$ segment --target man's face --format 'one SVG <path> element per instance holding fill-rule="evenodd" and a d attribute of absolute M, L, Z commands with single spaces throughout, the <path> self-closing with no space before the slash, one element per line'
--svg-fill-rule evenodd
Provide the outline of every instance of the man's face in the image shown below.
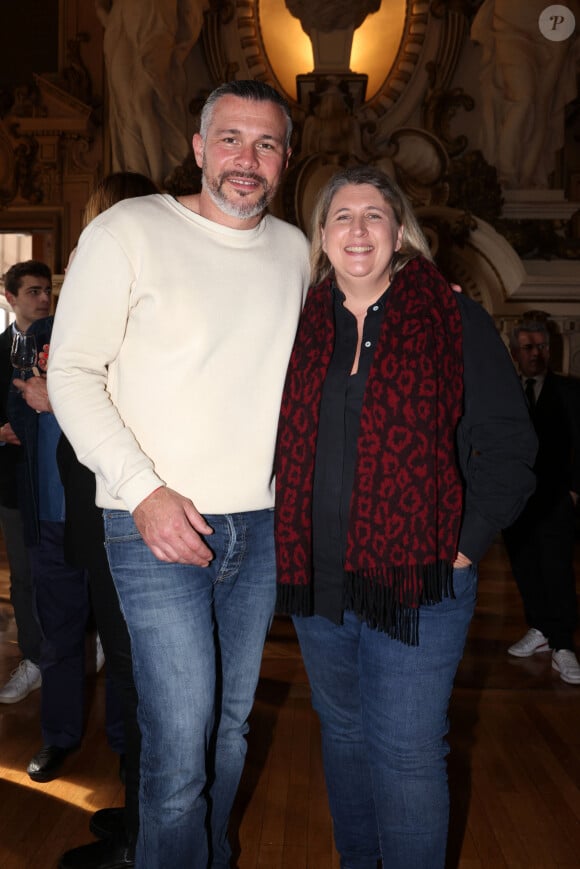
<path fill-rule="evenodd" d="M 194 136 L 193 145 L 196 162 L 202 169 L 203 188 L 200 198 L 201 215 L 233 228 L 250 228 L 258 224 L 262 214 L 276 193 L 290 154 L 285 145 L 286 133 L 286 118 L 282 109 L 273 102 L 250 100 L 226 94 L 215 104 L 205 139 L 198 134 Z"/>
<path fill-rule="evenodd" d="M 529 378 L 540 376 L 546 372 L 549 360 L 549 346 L 545 334 L 541 332 L 537 332 L 521 331 L 518 337 L 518 349 L 512 349 L 512 355 L 519 367 L 521 373 L 524 377 Z"/>
<path fill-rule="evenodd" d="M 51 283 L 47 278 L 33 275 L 25 275 L 21 280 L 17 296 L 6 291 L 6 298 L 14 311 L 18 328 L 24 332 L 34 321 L 50 315 Z"/>

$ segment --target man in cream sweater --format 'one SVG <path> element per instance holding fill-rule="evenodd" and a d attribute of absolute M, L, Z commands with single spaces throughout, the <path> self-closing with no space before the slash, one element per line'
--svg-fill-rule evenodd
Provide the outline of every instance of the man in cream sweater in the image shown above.
<path fill-rule="evenodd" d="M 275 591 L 272 465 L 280 397 L 296 326 L 308 282 L 308 248 L 303 233 L 266 213 L 290 156 L 291 118 L 285 101 L 266 84 L 240 81 L 221 86 L 208 98 L 192 148 L 203 175 L 201 194 L 174 198 L 163 194 L 123 201 L 95 219 L 84 231 L 61 293 L 50 351 L 48 383 L 52 406 L 79 459 L 97 474 L 97 502 L 104 510 L 106 545 L 112 572 L 131 637 L 142 737 L 140 810 L 142 815 L 135 863 L 140 869 L 229 867 L 228 823 L 246 752 L 245 733 L 259 673 L 263 644 L 273 611 Z"/>

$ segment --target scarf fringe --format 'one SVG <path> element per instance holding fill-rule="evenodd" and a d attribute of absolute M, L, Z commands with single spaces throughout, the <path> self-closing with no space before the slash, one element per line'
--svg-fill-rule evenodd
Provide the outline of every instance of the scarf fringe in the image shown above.
<path fill-rule="evenodd" d="M 275 612 L 283 615 L 308 617 L 314 615 L 314 611 L 312 589 L 311 585 L 296 585 L 287 583 L 277 585 L 277 597 L 276 601 Z"/>
<path fill-rule="evenodd" d="M 385 633 L 390 637 L 413 647 L 419 645 L 419 606 L 436 604 L 447 598 L 454 598 L 453 579 L 453 567 L 450 562 L 441 560 L 431 565 L 387 569 L 383 571 L 351 571 L 346 574 L 343 599 L 343 608 L 355 613 L 371 628 Z M 283 615 L 309 617 L 314 614 L 312 587 L 308 585 L 296 585 L 289 583 L 279 583 L 277 589 L 276 612 Z M 413 605 L 417 597 L 416 587 L 420 587 L 419 605 Z"/>
<path fill-rule="evenodd" d="M 454 597 L 452 564 L 446 561 L 439 561 L 431 565 L 388 569 L 384 571 L 352 571 L 347 573 L 344 591 L 343 608 L 355 612 L 370 628 L 379 630 L 407 645 L 415 646 L 419 644 L 419 606 L 436 604 L 448 597 Z M 421 591 L 417 597 L 417 587 Z"/>

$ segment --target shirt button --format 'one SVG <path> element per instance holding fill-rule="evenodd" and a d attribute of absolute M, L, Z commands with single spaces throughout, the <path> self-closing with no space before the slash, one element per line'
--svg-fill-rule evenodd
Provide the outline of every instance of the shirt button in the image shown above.
<path fill-rule="evenodd" d="M 367 348 L 371 347 L 372 343 L 372 342 L 367 340 L 365 343 L 365 347 Z"/>
<path fill-rule="evenodd" d="M 373 311 L 377 311 L 379 310 L 379 306 L 378 305 L 374 305 L 372 308 Z"/>

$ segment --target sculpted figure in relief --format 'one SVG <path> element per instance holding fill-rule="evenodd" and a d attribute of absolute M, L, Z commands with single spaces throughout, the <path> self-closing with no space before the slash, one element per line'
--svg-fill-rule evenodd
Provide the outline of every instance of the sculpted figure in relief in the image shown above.
<path fill-rule="evenodd" d="M 546 0 L 484 0 L 472 24 L 471 39 L 483 46 L 483 57 L 480 77 L 483 121 L 479 145 L 487 161 L 497 168 L 500 180 L 505 187 L 519 189 L 548 187 L 548 174 L 553 170 L 556 151 L 562 147 L 564 140 L 564 106 L 576 97 L 576 70 L 579 54 L 580 41 L 574 35 L 563 41 L 549 40 L 540 30 L 538 23 L 539 15 L 547 5 Z M 580 22 L 580 0 L 569 0 L 567 6 Z"/>
<path fill-rule="evenodd" d="M 312 30 L 316 30 L 327 33 L 337 30 L 356 29 L 361 26 L 368 15 L 379 10 L 382 0 L 366 0 L 354 3 L 350 0 L 285 0 L 288 9 L 292 15 L 300 20 L 303 29 L 309 36 Z"/>
<path fill-rule="evenodd" d="M 190 153 L 191 146 L 185 135 L 187 106 L 186 82 L 184 63 L 201 32 L 204 12 L 208 7 L 207 0 L 95 0 L 97 14 L 105 29 L 104 46 L 109 98 L 109 119 L 114 171 L 139 171 L 159 183 Z"/>

